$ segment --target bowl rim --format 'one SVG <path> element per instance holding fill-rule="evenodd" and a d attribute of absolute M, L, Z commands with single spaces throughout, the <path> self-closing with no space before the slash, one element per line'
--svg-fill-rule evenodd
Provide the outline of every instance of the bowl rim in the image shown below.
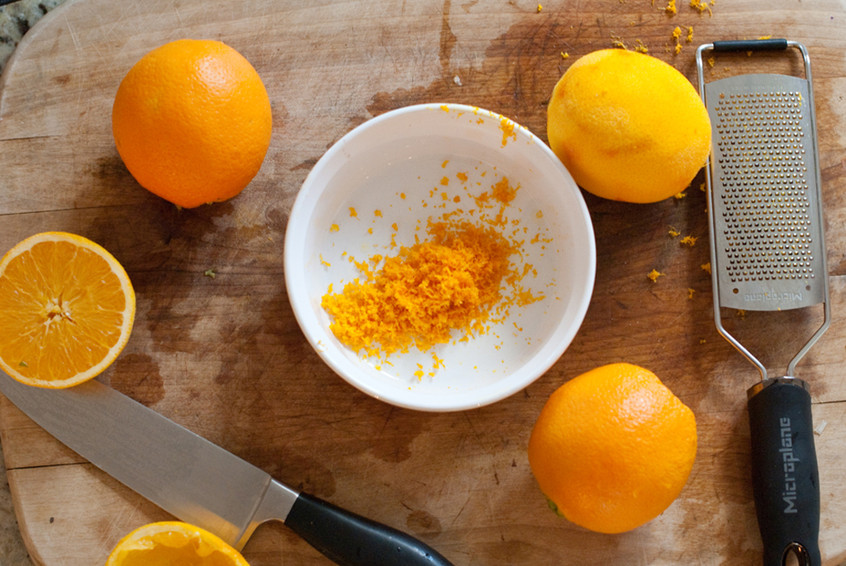
<path fill-rule="evenodd" d="M 482 407 L 500 401 L 524 389 L 547 372 L 569 347 L 582 325 L 591 301 L 595 283 L 596 267 L 596 243 L 591 217 L 580 189 L 564 165 L 544 141 L 520 124 L 498 113 L 465 104 L 432 102 L 401 107 L 376 116 L 351 129 L 340 138 L 320 157 L 303 182 L 292 206 L 287 224 L 283 249 L 284 278 L 289 301 L 298 324 L 310 345 L 328 367 L 350 385 L 372 397 L 398 407 L 429 412 L 452 412 Z M 531 359 L 533 369 L 529 375 L 523 375 L 525 365 L 511 373 L 509 377 L 458 395 L 428 395 L 417 391 L 411 396 L 396 396 L 369 385 L 356 378 L 354 370 L 361 369 L 345 357 L 332 355 L 332 345 L 322 344 L 323 330 L 319 321 L 308 316 L 313 309 L 307 295 L 308 287 L 297 280 L 304 271 L 301 267 L 305 253 L 297 248 L 298 240 L 293 234 L 307 225 L 304 214 L 310 218 L 315 206 L 309 201 L 318 198 L 325 190 L 326 182 L 313 189 L 322 174 L 338 158 L 347 159 L 343 154 L 348 144 L 367 130 L 380 127 L 384 122 L 412 113 L 438 110 L 474 113 L 497 120 L 507 120 L 514 124 L 513 133 L 536 146 L 541 153 L 536 159 L 548 159 L 566 181 L 567 190 L 574 191 L 573 200 L 578 208 L 578 217 L 584 220 L 587 265 L 579 266 L 584 272 L 579 288 L 585 289 L 578 298 L 571 324 L 563 331 L 561 325 L 553 327 L 552 333 L 557 339 L 555 347 L 541 348 Z M 305 299 L 298 293 L 305 291 Z"/>

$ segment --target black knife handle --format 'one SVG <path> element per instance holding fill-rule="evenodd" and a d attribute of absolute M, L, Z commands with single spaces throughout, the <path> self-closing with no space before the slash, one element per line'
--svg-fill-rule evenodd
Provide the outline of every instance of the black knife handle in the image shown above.
<path fill-rule="evenodd" d="M 764 548 L 764 566 L 781 566 L 792 552 L 801 566 L 820 566 L 821 558 L 818 541 L 820 517 L 820 495 L 818 469 L 813 434 L 810 395 L 804 382 L 795 378 L 767 379 L 750 389 L 748 403 L 751 438 L 752 476 L 756 511 Z"/>
<path fill-rule="evenodd" d="M 301 492 L 285 520 L 285 524 L 323 554 L 341 566 L 452 566 L 450 562 L 429 546 L 405 533 L 342 509 L 317 497 Z"/>

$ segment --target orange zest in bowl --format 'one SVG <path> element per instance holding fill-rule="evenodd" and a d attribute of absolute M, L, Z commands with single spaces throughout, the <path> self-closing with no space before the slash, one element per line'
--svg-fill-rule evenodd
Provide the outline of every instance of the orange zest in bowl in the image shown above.
<path fill-rule="evenodd" d="M 491 315 L 491 309 L 502 299 L 501 282 L 511 271 L 509 257 L 514 251 L 513 246 L 503 237 L 490 228 L 478 227 L 468 223 L 451 226 L 444 223 L 430 224 L 431 240 L 401 248 L 398 255 L 385 259 L 381 268 L 375 273 L 365 266 L 364 281 L 347 282 L 342 293 L 324 295 L 322 306 L 334 318 L 330 328 L 338 339 L 355 351 L 364 350 L 369 355 L 407 351 L 410 345 L 424 351 L 436 344 L 450 342 L 453 330 L 458 330 L 464 337 L 483 330 Z"/>
<path fill-rule="evenodd" d="M 485 333 L 489 325 L 505 320 L 512 306 L 522 306 L 542 299 L 543 295 L 523 289 L 519 281 L 534 268 L 530 265 L 519 265 L 511 258 L 520 254 L 522 242 L 506 229 L 510 225 L 504 211 L 514 198 L 519 187 L 513 187 L 507 178 L 503 177 L 490 186 L 490 190 L 471 196 L 475 204 L 474 214 L 453 216 L 449 213 L 428 218 L 426 225 L 426 239 L 409 246 L 399 246 L 398 254 L 386 258 L 380 254 L 370 257 L 368 261 L 354 262 L 362 276 L 345 284 L 341 292 L 333 292 L 331 286 L 320 304 L 331 318 L 330 330 L 346 346 L 367 356 L 388 356 L 397 352 L 403 353 L 414 347 L 421 351 L 456 340 L 463 341 Z M 437 198 L 438 193 L 433 190 L 432 197 Z"/>

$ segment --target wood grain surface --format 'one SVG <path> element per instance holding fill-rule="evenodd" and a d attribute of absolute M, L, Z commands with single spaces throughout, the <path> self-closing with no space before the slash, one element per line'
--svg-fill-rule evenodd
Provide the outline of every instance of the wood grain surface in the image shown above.
<path fill-rule="evenodd" d="M 555 82 L 577 56 L 621 42 L 631 48 L 641 44 L 695 81 L 694 50 L 699 43 L 773 35 L 806 43 L 813 63 L 833 314 L 832 327 L 800 364 L 798 374 L 811 384 L 817 437 L 822 499 L 821 546 L 825 565 L 846 563 L 846 384 L 843 380 L 846 292 L 846 8 L 841 0 L 720 0 L 702 14 L 680 0 L 676 14 L 667 13 L 665 0 L 565 0 L 544 2 L 483 0 L 300 2 L 260 0 L 115 2 L 104 0 L 72 0 L 49 14 L 23 38 L 0 83 L 0 250 L 42 230 L 67 230 L 87 236 L 109 249 L 126 267 L 137 290 L 136 326 L 127 348 L 101 380 L 259 466 L 287 484 L 409 532 L 434 546 L 457 565 L 636 564 L 759 564 L 762 552 L 750 489 L 746 390 L 759 376 L 714 330 L 710 277 L 700 266 L 709 261 L 702 174 L 683 197 L 651 205 L 628 205 L 586 196 L 597 238 L 598 272 L 591 308 L 576 341 L 549 372 L 524 391 L 486 408 L 457 413 L 429 414 L 395 408 L 360 393 L 332 373 L 309 347 L 294 320 L 283 285 L 282 249 L 287 217 L 300 184 L 322 153 L 351 128 L 390 109 L 421 102 L 461 102 L 503 113 L 545 139 L 545 107 Z M 659 518 L 629 533 L 611 536 L 584 531 L 551 513 L 531 474 L 525 451 L 530 430 L 548 394 L 571 377 L 599 365 L 624 360 L 650 368 L 696 412 L 700 444 L 693 472 L 679 499 Z M 159 44 L 182 37 L 220 38 L 251 60 L 269 88 L 275 128 L 263 170 L 240 196 L 225 203 L 182 211 L 144 191 L 129 175 L 115 150 L 110 129 L 111 104 L 119 81 L 137 59 Z M 0 433 L 19 524 L 35 564 L 49 566 L 100 565 L 118 539 L 134 527 L 168 516 L 58 443 L 3 399 L 0 403 Z M 780 372 L 820 317 L 812 313 L 727 315 L 728 323 L 747 345 Z M 244 550 L 252 566 L 327 564 L 325 559 L 280 524 L 262 526 Z M 801 70 L 796 58 L 745 54 L 707 68 L 708 81 L 744 69 Z M 670 227 L 699 239 L 691 248 L 669 235 Z M 683 29 L 680 53 L 674 54 L 674 27 Z M 666 274 L 653 283 L 646 276 L 654 268 Z"/>

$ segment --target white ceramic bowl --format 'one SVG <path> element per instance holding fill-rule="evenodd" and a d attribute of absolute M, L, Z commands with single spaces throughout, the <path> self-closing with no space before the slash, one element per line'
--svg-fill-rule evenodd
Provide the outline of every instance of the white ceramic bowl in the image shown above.
<path fill-rule="evenodd" d="M 593 289 L 596 255 L 592 225 L 584 200 L 572 177 L 551 150 L 528 130 L 499 115 L 473 107 L 451 104 L 425 104 L 394 110 L 370 120 L 345 135 L 324 154 L 307 177 L 292 208 L 285 239 L 284 268 L 288 295 L 298 322 L 311 345 L 334 371 L 355 387 L 379 399 L 401 407 L 430 411 L 452 411 L 484 406 L 518 392 L 545 373 L 565 351 L 583 321 Z M 385 359 L 367 357 L 347 348 L 330 332 L 330 318 L 320 305 L 331 284 L 335 293 L 360 274 L 349 255 L 361 262 L 376 254 L 397 255 L 390 243 L 413 246 L 415 235 L 426 236 L 417 224 L 448 210 L 472 208 L 473 198 L 503 177 L 518 191 L 505 210 L 510 225 L 526 229 L 522 253 L 511 257 L 516 264 L 529 263 L 536 270 L 520 283 L 543 300 L 509 310 L 509 318 L 467 341 L 454 341 L 434 347 L 442 367 L 433 368 L 433 351 L 394 353 Z M 422 367 L 424 376 L 414 376 Z"/>

